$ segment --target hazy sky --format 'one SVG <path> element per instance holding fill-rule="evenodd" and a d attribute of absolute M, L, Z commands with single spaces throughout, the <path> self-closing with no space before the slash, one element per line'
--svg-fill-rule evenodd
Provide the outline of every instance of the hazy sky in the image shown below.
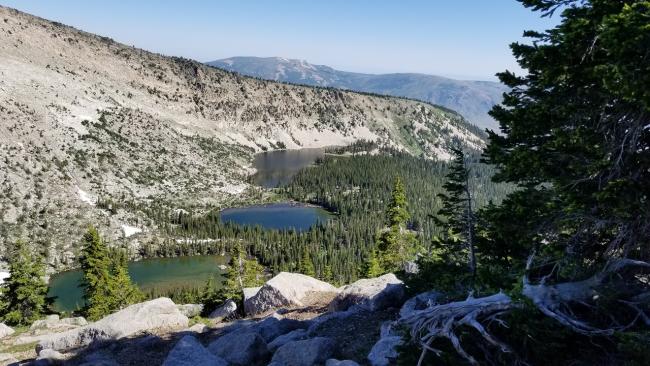
<path fill-rule="evenodd" d="M 513 0 L 396 0 L 392 1 L 368 0 L 333 0 L 321 1 L 275 0 L 186 1 L 149 0 L 127 1 L 69 0 L 48 1 L 40 0 L 0 0 L 1 4 L 87 31 L 110 37 L 120 42 L 160 53 L 206 61 L 235 56 L 278 56 L 301 59 L 347 71 L 378 73 L 395 72 L 417 72 L 469 79 L 493 80 L 495 73 L 507 69 L 519 71 L 508 47 L 509 42 L 520 40 L 524 29 L 542 30 L 553 26 L 559 19 L 541 18 Z"/>

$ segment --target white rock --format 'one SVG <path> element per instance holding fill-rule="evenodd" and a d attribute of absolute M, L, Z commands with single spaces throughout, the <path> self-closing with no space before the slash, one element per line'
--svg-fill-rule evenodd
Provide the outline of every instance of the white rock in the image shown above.
<path fill-rule="evenodd" d="M 196 316 L 200 315 L 204 308 L 203 304 L 181 304 L 177 305 L 178 308 L 181 313 L 189 318 L 192 318 Z"/>
<path fill-rule="evenodd" d="M 96 342 L 124 338 L 138 333 L 155 329 L 167 329 L 186 328 L 188 324 L 188 318 L 181 313 L 173 302 L 167 298 L 159 298 L 154 300 L 132 305 L 116 313 L 110 315 L 98 321 L 76 329 L 49 335 L 40 341 L 36 346 L 37 352 L 45 349 L 64 350 L 77 347 L 90 345 Z"/>
<path fill-rule="evenodd" d="M 262 287 L 261 286 L 259 287 L 254 287 L 244 288 L 243 291 L 244 302 L 256 295 Z"/>
<path fill-rule="evenodd" d="M 0 339 L 11 335 L 15 333 L 15 330 L 12 328 L 3 323 L 0 323 Z"/>
<path fill-rule="evenodd" d="M 335 351 L 336 344 L 332 339 L 323 337 L 318 337 L 309 339 L 295 341 L 287 343 L 279 348 L 274 354 L 271 362 L 287 366 L 310 366 L 323 363 L 332 356 Z"/>
<path fill-rule="evenodd" d="M 329 305 L 330 311 L 342 311 L 347 309 L 353 305 L 358 305 L 366 310 L 373 311 L 395 306 L 400 306 L 404 296 L 404 284 L 394 274 L 390 273 L 379 277 L 368 279 L 362 279 L 343 287 L 341 292 L 337 296 Z"/>
<path fill-rule="evenodd" d="M 368 360 L 372 366 L 387 366 L 393 364 L 394 360 L 398 357 L 397 346 L 401 345 L 402 341 L 401 337 L 397 336 L 388 336 L 380 339 L 373 347 L 367 357 Z"/>
<path fill-rule="evenodd" d="M 271 309 L 286 306 L 303 306 L 302 300 L 310 292 L 338 292 L 338 289 L 330 284 L 302 274 L 295 273 L 281 272 L 270 280 L 253 296 L 245 301 L 244 306 L 247 314 L 258 314 Z"/>
<path fill-rule="evenodd" d="M 129 237 L 138 233 L 142 232 L 142 229 L 137 227 L 130 226 L 128 225 L 122 224 L 121 226 L 124 236 L 125 237 Z"/>
<path fill-rule="evenodd" d="M 169 353 L 162 366 L 228 366 L 227 362 L 211 353 L 193 336 L 187 335 L 177 342 L 173 349 Z"/>
<path fill-rule="evenodd" d="M 77 193 L 81 201 L 86 203 L 94 207 L 97 201 L 97 198 L 82 190 L 81 188 L 77 187 Z"/>
<path fill-rule="evenodd" d="M 37 320 L 30 326 L 30 330 L 44 329 L 53 330 L 64 330 L 71 329 L 86 325 L 88 324 L 85 318 L 81 317 L 76 317 L 60 319 L 58 315 L 48 315 L 45 319 Z"/>
<path fill-rule="evenodd" d="M 10 277 L 10 273 L 8 272 L 0 271 L 0 284 L 4 283 L 5 280 Z"/>
<path fill-rule="evenodd" d="M 237 309 L 236 303 L 232 300 L 227 300 L 226 302 L 216 309 L 209 314 L 208 318 L 216 322 L 222 321 L 223 319 L 227 318 L 235 313 Z"/>
<path fill-rule="evenodd" d="M 419 273 L 419 267 L 417 263 L 412 261 L 407 261 L 409 262 L 404 263 L 403 269 L 405 273 L 410 274 L 415 274 Z"/>
<path fill-rule="evenodd" d="M 38 354 L 37 360 L 49 361 L 47 362 L 41 362 L 41 364 L 45 364 L 52 363 L 52 364 L 57 363 L 66 359 L 64 355 L 57 351 L 50 349 L 45 349 L 41 351 Z"/>
<path fill-rule="evenodd" d="M 208 328 L 205 324 L 201 323 L 197 323 L 192 326 L 186 329 L 188 330 L 185 330 L 189 332 L 200 333 L 204 333 Z"/>

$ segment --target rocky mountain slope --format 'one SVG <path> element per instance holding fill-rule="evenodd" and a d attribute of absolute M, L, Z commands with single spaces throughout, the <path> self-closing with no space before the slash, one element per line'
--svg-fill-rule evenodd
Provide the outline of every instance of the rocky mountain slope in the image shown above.
<path fill-rule="evenodd" d="M 471 122 L 482 128 L 488 128 L 498 131 L 498 125 L 487 113 L 494 105 L 501 102 L 502 94 L 508 89 L 498 82 L 457 80 L 439 76 L 413 73 L 369 74 L 340 71 L 327 66 L 310 64 L 306 61 L 276 57 L 263 58 L 259 57 L 232 57 L 207 63 L 210 65 L 264 79 L 291 83 L 340 88 L 359 91 L 412 98 L 425 101 L 457 111 Z"/>
<path fill-rule="evenodd" d="M 189 60 L 159 55 L 117 43 L 112 40 L 0 6 L 0 248 L 3 252 L 11 241 L 21 237 L 37 245 L 47 255 L 52 268 L 69 266 L 77 253 L 76 242 L 89 223 L 99 226 L 106 237 L 137 249 L 156 228 L 151 213 L 162 208 L 221 207 L 260 196 L 246 181 L 253 153 L 270 149 L 312 147 L 347 144 L 364 138 L 434 159 L 447 159 L 452 146 L 480 149 L 484 144 L 484 136 L 457 114 L 415 101 L 328 89 L 289 85 L 246 77 Z"/>

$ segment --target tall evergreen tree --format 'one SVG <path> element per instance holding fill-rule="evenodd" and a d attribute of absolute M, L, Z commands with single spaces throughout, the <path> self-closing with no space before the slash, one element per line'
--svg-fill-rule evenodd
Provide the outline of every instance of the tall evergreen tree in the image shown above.
<path fill-rule="evenodd" d="M 417 249 L 417 240 L 414 234 L 406 229 L 406 224 L 410 217 L 407 202 L 405 189 L 401 179 L 396 177 L 389 204 L 386 211 L 386 224 L 389 226 L 383 230 L 379 235 L 378 242 L 378 246 L 380 253 L 380 266 L 383 270 L 393 272 L 402 270 L 405 263 L 409 260 L 413 258 Z"/>
<path fill-rule="evenodd" d="M 301 258 L 300 265 L 300 270 L 299 272 L 308 276 L 310 276 L 314 277 L 315 275 L 315 269 L 307 247 L 305 246 L 303 250 L 303 254 Z"/>
<path fill-rule="evenodd" d="M 1 286 L 1 291 L 2 317 L 4 321 L 12 325 L 23 325 L 28 324 L 39 318 L 45 310 L 47 303 L 46 298 L 48 287 L 45 281 L 45 273 L 43 264 L 40 257 L 34 255 L 23 241 L 19 240 L 15 245 L 12 253 L 10 257 L 10 265 L 9 269 L 10 275 Z"/>
<path fill-rule="evenodd" d="M 223 286 L 220 290 L 218 298 L 222 301 L 230 299 L 241 304 L 243 300 L 243 289 L 246 287 L 254 287 L 259 286 L 264 283 L 263 268 L 255 259 L 247 259 L 246 254 L 242 247 L 241 243 L 237 242 L 233 247 L 231 251 L 231 257 Z"/>
<path fill-rule="evenodd" d="M 97 320 L 111 313 L 113 309 L 113 302 L 111 298 L 111 289 L 112 285 L 111 270 L 111 262 L 108 256 L 108 251 L 106 246 L 95 227 L 90 226 L 84 235 L 82 241 L 82 245 L 81 268 L 83 272 L 83 277 L 81 285 L 84 291 L 85 306 L 83 310 L 85 316 L 91 320 Z"/>
<path fill-rule="evenodd" d="M 408 204 L 405 189 L 400 177 L 398 176 L 395 180 L 391 195 L 391 198 L 386 213 L 388 227 L 399 227 L 402 231 L 410 217 L 408 210 Z"/>
<path fill-rule="evenodd" d="M 377 254 L 376 250 L 372 249 L 368 255 L 362 269 L 362 273 L 365 278 L 373 278 L 379 276 L 383 273 Z"/>
<path fill-rule="evenodd" d="M 142 300 L 144 296 L 137 286 L 133 284 L 129 275 L 127 263 L 127 256 L 124 250 L 117 249 L 111 252 L 111 286 L 110 288 L 111 310 L 118 310 Z"/>
<path fill-rule="evenodd" d="M 473 199 L 469 179 L 470 173 L 466 163 L 465 154 L 459 149 L 453 149 L 454 158 L 447 176 L 447 180 L 444 185 L 445 192 L 438 195 L 442 202 L 442 208 L 438 211 L 435 222 L 446 230 L 442 230 L 445 235 L 442 244 L 446 247 L 445 250 L 461 251 L 466 252 L 468 257 L 467 262 L 470 274 L 474 277 L 476 274 L 476 258 L 474 237 L 476 219 L 473 207 Z M 457 243 L 462 243 L 462 248 L 458 248 Z"/>

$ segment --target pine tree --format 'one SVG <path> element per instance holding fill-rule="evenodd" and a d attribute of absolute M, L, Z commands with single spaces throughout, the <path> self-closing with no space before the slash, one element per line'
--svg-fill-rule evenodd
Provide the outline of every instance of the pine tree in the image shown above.
<path fill-rule="evenodd" d="M 362 273 L 365 278 L 372 278 L 380 276 L 383 272 L 377 256 L 377 252 L 373 248 L 368 255 L 364 263 Z"/>
<path fill-rule="evenodd" d="M 117 310 L 122 309 L 127 306 L 141 301 L 144 297 L 138 287 L 134 284 L 132 282 L 128 272 L 127 259 L 126 253 L 122 250 L 115 250 L 112 252 L 111 279 L 110 297 L 111 301 L 111 310 Z"/>
<path fill-rule="evenodd" d="M 246 259 L 241 243 L 236 243 L 231 250 L 231 257 L 223 286 L 219 292 L 219 297 L 221 301 L 229 299 L 241 304 L 243 300 L 243 289 L 246 287 L 256 287 L 264 283 L 263 268 L 255 259 Z"/>
<path fill-rule="evenodd" d="M 47 303 L 46 297 L 48 288 L 44 279 L 45 275 L 44 266 L 39 257 L 33 255 L 27 246 L 23 241 L 19 240 L 15 246 L 10 261 L 9 267 L 10 277 L 6 279 L 2 286 L 2 293 L 1 297 L 2 307 L 2 317 L 4 321 L 12 325 L 23 325 L 28 324 L 40 318 L 46 307 Z"/>
<path fill-rule="evenodd" d="M 299 272 L 308 276 L 314 277 L 315 275 L 315 269 L 307 248 L 306 246 L 303 250 L 303 254 L 300 263 L 300 268 Z"/>
<path fill-rule="evenodd" d="M 382 269 L 392 272 L 402 270 L 405 263 L 409 260 L 414 257 L 417 246 L 417 240 L 412 232 L 406 231 L 406 224 L 410 217 L 408 209 L 405 190 L 400 178 L 398 176 L 395 181 L 390 200 L 386 213 L 386 218 L 388 227 L 381 232 L 378 239 L 378 247 L 380 251 L 380 255 L 379 262 Z"/>
<path fill-rule="evenodd" d="M 84 290 L 85 307 L 83 311 L 86 317 L 91 320 L 96 320 L 110 314 L 113 309 L 113 301 L 111 298 L 111 288 L 112 282 L 110 269 L 111 265 L 111 261 L 108 257 L 108 251 L 96 228 L 90 226 L 87 232 L 83 237 L 83 244 L 81 262 L 81 268 L 84 273 L 81 286 Z"/>
<path fill-rule="evenodd" d="M 320 279 L 325 282 L 332 283 L 334 279 L 334 278 L 331 265 L 328 264 L 324 266 L 323 271 L 320 277 L 322 277 Z"/>
<path fill-rule="evenodd" d="M 400 177 L 398 176 L 395 180 L 388 208 L 386 213 L 388 226 L 393 227 L 399 227 L 402 231 L 410 218 L 405 189 Z"/>
<path fill-rule="evenodd" d="M 214 277 L 210 277 L 206 282 L 201 292 L 201 296 L 200 300 L 203 305 L 206 312 L 210 312 L 220 306 L 225 299 L 229 298 L 223 290 L 218 290 L 215 282 L 216 282 Z"/>
<path fill-rule="evenodd" d="M 477 265 L 476 265 L 475 242 L 474 238 L 476 217 L 473 208 L 473 200 L 469 178 L 469 170 L 467 167 L 465 155 L 460 149 L 453 149 L 454 159 L 450 167 L 450 171 L 447 175 L 447 180 L 443 187 L 446 191 L 437 195 L 442 200 L 442 207 L 438 212 L 435 220 L 438 225 L 445 228 L 446 236 L 443 241 L 444 250 L 448 250 L 456 251 L 460 249 L 457 244 L 462 243 L 462 249 L 466 250 L 468 254 L 467 264 L 472 277 L 475 277 Z"/>

